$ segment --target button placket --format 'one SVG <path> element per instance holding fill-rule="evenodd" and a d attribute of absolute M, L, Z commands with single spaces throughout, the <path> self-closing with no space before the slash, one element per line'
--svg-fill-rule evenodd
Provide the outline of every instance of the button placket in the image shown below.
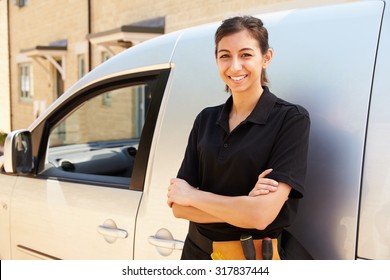
<path fill-rule="evenodd" d="M 227 149 L 229 146 L 228 139 L 230 138 L 230 134 L 226 134 L 224 138 L 221 146 L 220 146 L 218 158 L 220 159 L 218 160 L 224 160 L 226 156 L 226 154 L 228 151 L 228 149 Z"/>

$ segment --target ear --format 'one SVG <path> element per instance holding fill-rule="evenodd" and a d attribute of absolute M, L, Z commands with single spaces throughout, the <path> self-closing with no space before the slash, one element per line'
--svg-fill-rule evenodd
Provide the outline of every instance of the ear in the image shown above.
<path fill-rule="evenodd" d="M 272 59 L 273 55 L 273 51 L 270 47 L 270 49 L 268 49 L 267 53 L 263 55 L 263 63 L 262 65 L 263 69 L 266 69 L 270 63 Z"/>

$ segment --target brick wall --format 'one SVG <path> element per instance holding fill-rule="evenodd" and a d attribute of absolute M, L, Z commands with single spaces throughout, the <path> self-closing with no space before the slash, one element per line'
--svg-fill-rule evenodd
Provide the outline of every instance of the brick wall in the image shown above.
<path fill-rule="evenodd" d="M 9 88 L 9 75 L 8 44 L 8 40 L 7 9 L 7 1 L 2 0 L 0 3 L 0 131 L 9 132 L 11 128 L 10 125 L 10 111 Z"/>

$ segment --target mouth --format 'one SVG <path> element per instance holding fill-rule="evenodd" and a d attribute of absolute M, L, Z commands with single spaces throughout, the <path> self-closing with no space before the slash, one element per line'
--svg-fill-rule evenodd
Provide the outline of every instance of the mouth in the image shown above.
<path fill-rule="evenodd" d="M 228 76 L 229 78 L 235 82 L 238 82 L 242 80 L 248 76 L 249 75 L 242 75 L 238 76 Z"/>

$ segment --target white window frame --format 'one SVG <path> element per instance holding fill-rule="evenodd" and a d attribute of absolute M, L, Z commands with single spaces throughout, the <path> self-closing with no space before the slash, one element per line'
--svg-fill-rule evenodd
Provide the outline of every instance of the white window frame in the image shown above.
<path fill-rule="evenodd" d="M 21 63 L 18 65 L 19 77 L 19 96 L 21 100 L 29 101 L 31 100 L 33 95 L 32 92 L 32 79 L 31 75 L 32 69 L 31 63 Z"/>

